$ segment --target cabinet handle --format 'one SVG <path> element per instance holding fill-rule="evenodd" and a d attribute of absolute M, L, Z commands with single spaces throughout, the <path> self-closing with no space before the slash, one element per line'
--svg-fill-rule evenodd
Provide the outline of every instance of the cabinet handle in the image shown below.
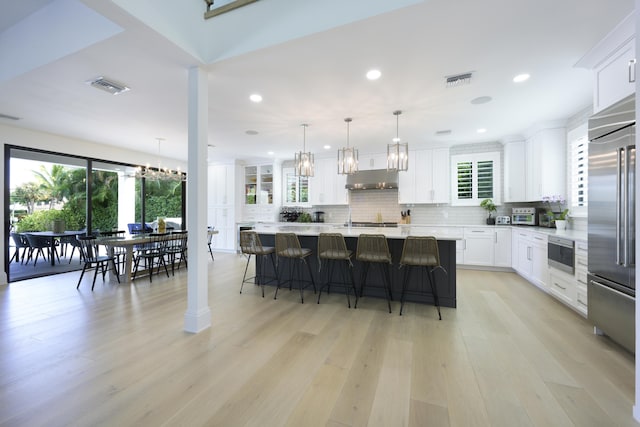
<path fill-rule="evenodd" d="M 563 290 L 567 290 L 565 289 L 567 288 L 560 285 L 556 282 L 552 283 L 557 287 Z"/>
<path fill-rule="evenodd" d="M 588 307 L 588 305 L 580 299 L 578 298 L 577 300 L 578 304 L 579 304 L 585 307 Z"/>
<path fill-rule="evenodd" d="M 534 235 L 534 239 L 541 241 L 545 240 L 544 239 L 544 238 L 539 237 L 535 236 Z"/>
<path fill-rule="evenodd" d="M 583 262 L 578 261 L 578 265 L 579 265 L 583 266 L 588 267 L 588 264 Z"/>
<path fill-rule="evenodd" d="M 631 83 L 635 82 L 635 71 L 636 59 L 630 59 L 628 65 L 628 74 L 629 72 L 628 79 L 629 83 Z"/>
<path fill-rule="evenodd" d="M 532 259 L 531 256 L 531 251 L 532 247 L 527 247 L 527 260 L 531 260 Z"/>
<path fill-rule="evenodd" d="M 494 243 L 496 243 L 497 245 L 498 241 L 498 235 L 497 231 L 494 231 Z"/>

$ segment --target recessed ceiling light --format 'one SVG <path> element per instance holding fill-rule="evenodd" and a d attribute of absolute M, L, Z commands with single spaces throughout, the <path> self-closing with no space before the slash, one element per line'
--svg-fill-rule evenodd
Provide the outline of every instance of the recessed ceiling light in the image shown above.
<path fill-rule="evenodd" d="M 259 94 L 251 94 L 249 98 L 252 102 L 256 103 L 260 103 L 263 99 L 261 95 Z"/>
<path fill-rule="evenodd" d="M 270 155 L 274 155 L 274 152 L 272 151 L 268 151 L 268 153 L 266 154 Z"/>
<path fill-rule="evenodd" d="M 481 96 L 470 100 L 471 104 L 477 105 L 487 103 L 491 101 L 492 99 L 492 97 L 488 96 Z"/>
<path fill-rule="evenodd" d="M 258 133 L 258 131 L 254 130 L 247 130 L 245 133 L 248 135 L 257 135 Z"/>
<path fill-rule="evenodd" d="M 525 73 L 517 75 L 512 80 L 517 83 L 523 82 L 529 79 L 530 77 L 530 75 Z"/>
<path fill-rule="evenodd" d="M 373 70 L 369 70 L 366 74 L 367 79 L 372 80 L 376 80 L 380 78 L 381 77 L 381 73 L 380 71 L 376 69 L 371 69 Z"/>
<path fill-rule="evenodd" d="M 324 145 L 323 149 L 324 148 L 326 150 L 332 149 L 331 148 L 331 146 L 329 145 Z"/>
<path fill-rule="evenodd" d="M 479 128 L 478 130 L 477 128 L 477 133 L 483 133 L 487 132 L 487 129 L 483 128 Z"/>

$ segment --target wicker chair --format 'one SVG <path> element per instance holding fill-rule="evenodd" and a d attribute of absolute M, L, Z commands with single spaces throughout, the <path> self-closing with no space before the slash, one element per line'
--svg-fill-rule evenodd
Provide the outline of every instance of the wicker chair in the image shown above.
<path fill-rule="evenodd" d="M 360 283 L 360 296 L 362 297 L 364 293 L 364 287 L 370 285 L 366 285 L 366 281 L 370 265 L 374 265 L 379 267 L 383 281 L 383 286 L 388 305 L 389 313 L 392 313 L 390 301 L 392 300 L 390 267 L 392 263 L 392 258 L 389 249 L 386 236 L 379 234 L 361 234 L 358 239 L 356 254 L 356 260 L 362 263 L 362 271 Z"/>
<path fill-rule="evenodd" d="M 303 282 L 302 273 L 300 269 L 300 264 L 306 265 L 309 275 L 311 284 L 315 294 L 316 292 L 315 281 L 310 266 L 305 259 L 312 254 L 312 250 L 307 248 L 302 248 L 296 234 L 292 233 L 276 233 L 275 238 L 275 250 L 278 257 L 278 268 L 284 259 L 289 260 L 289 278 L 285 283 L 289 282 L 289 289 L 291 290 L 294 281 L 297 281 L 300 293 L 301 303 L 304 303 L 304 299 L 303 290 L 309 285 L 303 286 Z M 277 275 L 280 279 L 273 299 L 277 299 L 277 295 L 282 283 L 283 274 L 279 271 Z"/>
<path fill-rule="evenodd" d="M 264 288 L 265 284 L 270 283 L 274 281 L 278 282 L 277 269 L 274 256 L 275 252 L 275 247 L 263 246 L 258 234 L 254 231 L 240 231 L 240 242 L 241 252 L 247 256 L 247 260 L 240 290 L 241 295 L 245 283 L 254 283 L 260 286 L 262 290 L 262 296 L 264 299 Z M 265 281 L 265 261 L 267 257 L 270 259 L 274 271 L 275 277 L 270 279 L 269 281 Z M 256 257 L 256 271 L 254 276 L 247 278 L 247 273 L 252 254 Z"/>
<path fill-rule="evenodd" d="M 353 255 L 353 251 L 347 249 L 344 237 L 341 233 L 320 233 L 318 237 L 318 249 L 317 253 L 320 273 L 323 271 L 323 262 L 326 273 L 326 282 L 320 288 L 317 303 L 319 304 L 322 291 L 326 287 L 329 294 L 332 283 L 344 288 L 347 297 L 348 307 L 351 307 L 349 294 L 352 289 L 357 306 L 358 297 L 353 276 L 353 265 L 351 259 Z M 332 282 L 333 274 L 336 266 L 339 268 L 342 278 L 342 282 Z"/>
<path fill-rule="evenodd" d="M 441 266 L 437 241 L 435 237 L 424 237 L 408 236 L 405 241 L 400 261 L 400 268 L 404 267 L 402 292 L 401 299 L 400 315 L 402 315 L 405 299 L 407 291 L 406 287 L 409 280 L 412 268 L 418 267 L 421 272 L 425 273 L 428 278 L 440 321 L 441 315 L 436 283 L 434 273 L 435 269 L 442 269 L 447 274 L 446 270 Z"/>

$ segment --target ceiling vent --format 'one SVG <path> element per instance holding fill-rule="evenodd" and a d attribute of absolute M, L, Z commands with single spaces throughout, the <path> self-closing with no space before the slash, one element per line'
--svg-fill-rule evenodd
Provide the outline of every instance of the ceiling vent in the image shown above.
<path fill-rule="evenodd" d="M 0 119 L 5 119 L 17 121 L 21 119 L 18 117 L 5 114 L 0 113 Z"/>
<path fill-rule="evenodd" d="M 472 72 L 467 73 L 445 77 L 446 79 L 446 87 L 454 87 L 466 85 L 470 84 L 472 75 Z"/>
<path fill-rule="evenodd" d="M 438 136 L 446 136 L 451 134 L 453 132 L 450 130 L 440 130 L 435 132 L 435 134 Z"/>
<path fill-rule="evenodd" d="M 107 79 L 103 77 L 99 77 L 95 79 L 87 81 L 86 83 L 94 87 L 102 90 L 114 95 L 117 95 L 126 92 L 130 90 L 130 88 L 121 84 Z"/>

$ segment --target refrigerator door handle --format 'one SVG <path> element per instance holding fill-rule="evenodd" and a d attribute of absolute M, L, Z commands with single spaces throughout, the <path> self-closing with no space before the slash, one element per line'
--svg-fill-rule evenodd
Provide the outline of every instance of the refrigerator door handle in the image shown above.
<path fill-rule="evenodd" d="M 622 164 L 622 154 L 623 148 L 616 148 L 616 200 L 615 204 L 616 212 L 616 264 L 621 266 L 621 255 L 620 251 L 621 229 L 622 201 Z"/>
<path fill-rule="evenodd" d="M 635 258 L 632 254 L 634 249 L 630 243 L 631 235 L 636 227 L 632 227 L 631 223 L 634 219 L 632 213 L 634 197 L 635 185 L 631 178 L 635 178 L 635 173 L 630 174 L 636 166 L 631 164 L 632 158 L 635 154 L 635 146 L 631 145 L 625 148 L 625 163 L 624 167 L 625 179 L 625 196 L 624 229 L 624 267 L 630 267 L 635 265 Z"/>

